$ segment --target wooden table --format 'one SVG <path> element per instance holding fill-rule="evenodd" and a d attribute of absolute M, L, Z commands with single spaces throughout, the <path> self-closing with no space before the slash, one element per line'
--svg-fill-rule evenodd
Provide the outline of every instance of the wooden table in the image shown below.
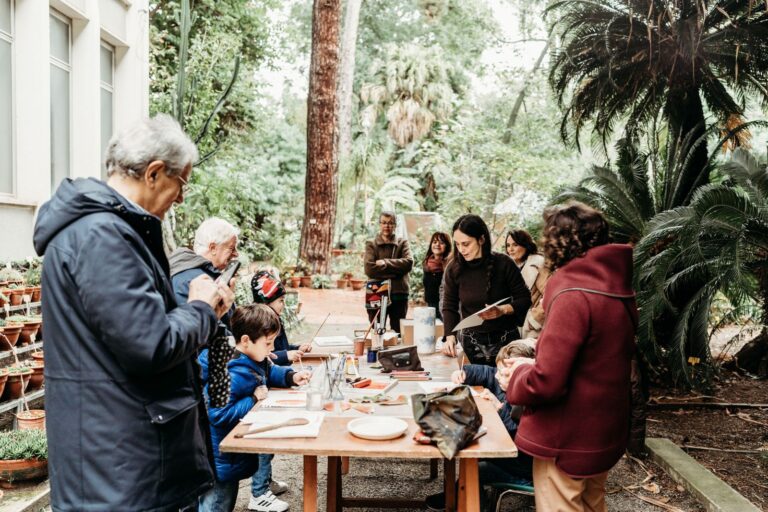
<path fill-rule="evenodd" d="M 362 414 L 352 410 L 339 414 L 327 414 L 317 438 L 253 439 L 236 439 L 234 434 L 247 432 L 247 425 L 239 425 L 224 440 L 220 446 L 221 452 L 290 454 L 303 455 L 304 465 L 304 511 L 317 511 L 317 456 L 328 456 L 327 510 L 335 512 L 346 506 L 406 507 L 411 506 L 423 508 L 423 500 L 409 500 L 361 498 L 346 498 L 342 496 L 342 458 L 355 457 L 406 459 L 439 459 L 443 457 L 435 446 L 417 444 L 412 439 L 418 428 L 411 417 L 404 417 L 402 406 L 389 409 L 379 406 L 375 412 L 403 417 L 409 426 L 405 435 L 393 440 L 383 441 L 370 441 L 354 437 L 347 431 L 346 424 Z M 517 456 L 517 450 L 495 409 L 489 401 L 477 398 L 477 403 L 488 433 L 459 452 L 459 479 L 458 510 L 465 512 L 479 512 L 479 499 L 478 462 L 479 458 L 508 458 Z M 438 354 L 422 358 L 424 367 L 429 369 L 442 380 L 458 367 L 456 361 Z M 453 461 L 445 461 L 445 484 L 447 510 L 455 510 L 455 467 Z M 400 382 L 389 394 L 394 395 L 420 393 L 417 382 Z M 370 375 L 373 371 L 361 366 L 361 373 Z M 404 410 L 411 416 L 407 405 Z"/>

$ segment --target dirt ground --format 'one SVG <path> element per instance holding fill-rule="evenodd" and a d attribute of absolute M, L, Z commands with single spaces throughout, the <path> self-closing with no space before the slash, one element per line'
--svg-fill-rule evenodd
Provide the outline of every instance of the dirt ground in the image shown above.
<path fill-rule="evenodd" d="M 651 409 L 648 420 L 648 435 L 654 437 L 667 437 L 680 446 L 695 446 L 714 450 L 686 449 L 688 454 L 759 507 L 768 512 L 768 408 L 741 408 L 735 407 L 712 409 L 696 407 L 687 407 L 671 410 Z M 672 401 L 768 404 L 768 381 L 753 379 L 725 371 L 722 375 L 711 398 L 692 395 L 672 395 L 655 390 L 652 398 L 660 402 Z M 716 450 L 744 450 L 752 453 L 742 453 Z"/>

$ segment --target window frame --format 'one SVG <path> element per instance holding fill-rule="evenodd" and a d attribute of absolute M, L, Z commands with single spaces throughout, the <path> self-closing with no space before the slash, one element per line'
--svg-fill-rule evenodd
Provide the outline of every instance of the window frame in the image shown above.
<path fill-rule="evenodd" d="M 72 72 L 73 26 L 73 20 L 52 7 L 49 10 L 49 22 L 51 17 L 57 18 L 68 26 L 68 51 L 69 63 L 65 63 L 53 55 L 49 46 L 49 64 L 57 67 L 67 72 L 69 86 L 68 90 L 69 94 L 67 99 L 69 116 L 68 123 L 69 135 L 69 149 L 68 153 L 69 157 L 67 177 L 72 177 L 73 165 L 73 149 L 72 144 L 73 122 L 72 118 L 73 106 L 72 96 L 73 86 Z M 54 178 L 53 173 L 50 174 L 51 186 L 51 194 L 59 184 L 53 182 Z M 49 125 L 51 141 L 53 139 L 52 126 Z M 53 104 L 52 92 L 51 90 L 50 103 Z M 51 153 L 51 165 L 53 162 L 53 156 Z"/>
<path fill-rule="evenodd" d="M 10 112 L 11 116 L 10 131 L 11 165 L 10 169 L 11 179 L 11 188 L 10 192 L 0 190 L 0 198 L 13 198 L 17 196 L 17 188 L 18 184 L 17 175 L 17 161 L 16 134 L 17 130 L 16 121 L 16 50 L 15 38 L 15 0 L 9 0 L 10 12 L 10 34 L 0 29 L 0 39 L 10 44 L 11 60 L 10 79 L 11 77 L 10 93 L 11 105 Z"/>
<path fill-rule="evenodd" d="M 111 117 L 112 125 L 110 131 L 110 138 L 114 134 L 115 122 L 114 124 L 115 104 L 115 82 L 116 60 L 115 56 L 116 50 L 115 46 L 103 39 L 100 40 L 99 77 L 99 82 L 100 92 L 105 91 L 109 92 L 111 96 Z M 102 80 L 101 73 L 101 50 L 103 47 L 111 52 L 111 77 L 112 83 L 108 84 Z M 103 151 L 100 152 L 100 173 L 102 179 L 107 180 L 105 163 L 101 160 L 104 156 Z M 100 150 L 105 150 L 109 141 L 100 141 Z M 103 120 L 101 109 L 101 100 L 100 103 L 100 124 Z M 102 135 L 101 124 L 100 125 L 100 136 Z"/>

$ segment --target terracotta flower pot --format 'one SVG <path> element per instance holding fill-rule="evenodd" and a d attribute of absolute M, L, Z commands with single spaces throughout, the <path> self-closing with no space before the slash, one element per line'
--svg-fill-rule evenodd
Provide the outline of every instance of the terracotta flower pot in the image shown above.
<path fill-rule="evenodd" d="M 28 392 L 34 391 L 39 389 L 43 386 L 44 380 L 44 361 L 33 361 L 31 366 L 33 373 L 30 378 L 29 382 L 25 391 Z"/>
<path fill-rule="evenodd" d="M 36 335 L 39 328 L 39 322 L 34 322 L 26 323 L 26 321 L 22 328 L 19 339 L 22 346 L 27 345 L 34 341 Z"/>
<path fill-rule="evenodd" d="M 365 284 L 365 280 L 359 279 L 351 279 L 350 282 L 353 291 L 354 290 L 360 290 L 363 288 Z"/>
<path fill-rule="evenodd" d="M 8 371 L 5 369 L 1 369 L 0 372 L 0 396 L 2 396 L 2 394 L 5 388 L 8 378 Z"/>
<path fill-rule="evenodd" d="M 15 460 L 0 460 L 0 485 L 6 488 L 12 487 L 13 482 L 43 478 L 48 475 L 47 467 L 49 461 L 36 459 L 17 459 Z"/>
<path fill-rule="evenodd" d="M 303 287 L 309 288 L 311 287 L 311 283 L 312 277 L 310 276 L 302 276 L 300 279 L 302 288 Z"/>
<path fill-rule="evenodd" d="M 341 289 L 345 289 L 348 285 L 349 284 L 347 279 L 339 279 L 336 281 L 337 287 L 337 288 Z"/>
<path fill-rule="evenodd" d="M 31 298 L 32 302 L 40 302 L 41 298 L 41 286 L 35 286 L 34 288 L 33 286 L 32 296 Z"/>
<path fill-rule="evenodd" d="M 19 338 L 24 325 L 19 323 L 8 323 L 2 328 L 2 332 L 12 346 L 15 346 Z"/>
<path fill-rule="evenodd" d="M 297 276 L 298 277 L 291 277 L 289 278 L 290 282 L 290 286 L 293 288 L 297 288 L 300 286 L 301 282 L 301 278 Z"/>
<path fill-rule="evenodd" d="M 13 289 L 9 291 L 10 293 L 9 301 L 12 306 L 17 306 L 22 304 L 23 300 L 22 300 L 24 293 L 25 289 Z"/>
<path fill-rule="evenodd" d="M 23 389 L 26 388 L 34 371 L 30 368 L 22 373 L 9 373 L 8 378 L 4 392 L 2 396 L 2 400 L 8 400 L 17 399 L 21 397 Z"/>
<path fill-rule="evenodd" d="M 31 357 L 32 357 L 34 361 L 38 361 L 43 362 L 44 360 L 44 352 L 42 351 L 35 351 L 31 353 Z"/>
<path fill-rule="evenodd" d="M 30 430 L 34 429 L 41 430 L 45 430 L 45 411 L 38 409 L 29 409 L 31 410 L 21 412 L 16 414 L 18 430 Z"/>

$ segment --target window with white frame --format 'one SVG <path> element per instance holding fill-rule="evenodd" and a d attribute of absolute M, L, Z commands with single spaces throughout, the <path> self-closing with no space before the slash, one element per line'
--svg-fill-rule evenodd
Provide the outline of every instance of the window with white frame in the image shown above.
<path fill-rule="evenodd" d="M 14 194 L 14 162 L 13 139 L 13 27 L 13 0 L 0 0 L 0 194 Z"/>
<path fill-rule="evenodd" d="M 106 168 L 104 164 L 104 155 L 109 141 L 113 132 L 113 108 L 114 80 L 114 48 L 106 43 L 102 42 L 100 50 L 100 99 L 101 131 L 101 171 L 102 179 L 106 179 Z"/>
<path fill-rule="evenodd" d="M 50 18 L 50 93 L 51 107 L 50 111 L 51 133 L 51 182 L 52 192 L 56 189 L 62 180 L 70 176 L 71 146 L 70 128 L 71 118 L 70 108 L 71 96 L 71 23 L 67 18 L 55 11 L 51 11 Z"/>

